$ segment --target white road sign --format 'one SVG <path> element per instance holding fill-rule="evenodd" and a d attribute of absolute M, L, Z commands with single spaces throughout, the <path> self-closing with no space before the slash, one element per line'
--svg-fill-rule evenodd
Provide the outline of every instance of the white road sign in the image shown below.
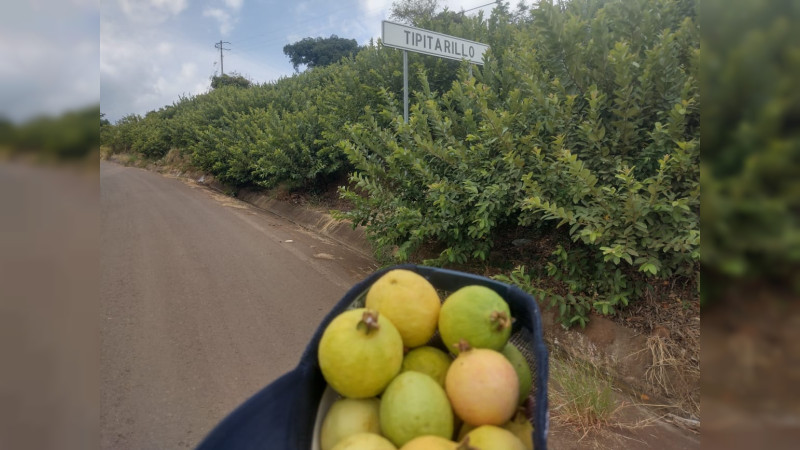
<path fill-rule="evenodd" d="M 483 54 L 489 49 L 488 45 L 443 34 L 387 21 L 382 21 L 382 42 L 386 46 L 456 60 L 466 60 L 475 64 L 483 64 Z"/>

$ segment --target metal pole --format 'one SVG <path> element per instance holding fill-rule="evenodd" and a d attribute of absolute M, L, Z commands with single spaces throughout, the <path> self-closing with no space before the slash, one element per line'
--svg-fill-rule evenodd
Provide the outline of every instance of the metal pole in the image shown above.
<path fill-rule="evenodd" d="M 408 124 L 408 64 L 407 51 L 403 49 L 403 65 L 404 87 L 404 91 L 403 95 L 404 101 L 404 122 Z"/>
<path fill-rule="evenodd" d="M 224 48 L 224 44 L 230 44 L 230 42 L 224 41 L 221 40 L 219 43 L 215 43 L 215 48 L 219 48 L 220 50 L 220 70 L 221 76 L 224 76 L 223 53 L 223 50 L 229 50 L 231 49 L 226 49 Z"/>

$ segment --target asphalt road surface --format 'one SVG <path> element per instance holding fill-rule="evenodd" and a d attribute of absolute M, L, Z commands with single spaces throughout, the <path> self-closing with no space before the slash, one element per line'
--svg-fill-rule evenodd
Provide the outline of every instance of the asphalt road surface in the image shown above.
<path fill-rule="evenodd" d="M 349 287 L 376 268 L 372 260 L 280 218 L 196 184 L 134 168 L 101 161 L 100 172 L 100 387 L 100 446 L 109 449 L 172 449 L 194 447 L 217 422 L 252 394 L 295 366 L 301 353 L 324 315 Z"/>

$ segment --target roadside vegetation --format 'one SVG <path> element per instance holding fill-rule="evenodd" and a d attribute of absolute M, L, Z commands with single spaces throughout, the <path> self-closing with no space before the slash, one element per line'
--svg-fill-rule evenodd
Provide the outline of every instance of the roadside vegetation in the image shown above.
<path fill-rule="evenodd" d="M 40 161 L 60 162 L 81 161 L 98 152 L 100 147 L 98 126 L 101 119 L 99 104 L 74 110 L 68 111 L 58 116 L 49 116 L 43 115 L 18 124 L 4 118 L 0 117 L 0 156 L 12 157 L 25 156 L 31 156 Z"/>
<path fill-rule="evenodd" d="M 388 263 L 412 260 L 438 265 L 499 264 L 505 275 L 556 309 L 564 326 L 585 325 L 591 312 L 610 315 L 649 294 L 664 281 L 678 284 L 695 299 L 699 290 L 699 34 L 695 0 L 626 1 L 575 0 L 557 3 L 541 2 L 532 9 L 497 6 L 489 17 L 414 9 L 411 1 L 395 7 L 395 20 L 489 44 L 491 48 L 484 65 L 470 68 L 464 63 L 409 53 L 411 98 L 409 123 L 402 122 L 402 53 L 371 41 L 354 55 L 328 65 L 318 65 L 292 77 L 265 84 L 220 84 L 206 94 L 181 98 L 173 104 L 142 116 L 130 115 L 101 128 L 101 141 L 112 152 L 134 153 L 150 159 L 161 159 L 173 148 L 189 156 L 196 167 L 235 187 L 281 188 L 311 192 L 329 189 L 330 184 L 350 177 L 340 194 L 351 204 L 338 216 L 365 226 L 379 256 Z M 521 248 L 518 258 L 506 258 L 507 249 Z"/>

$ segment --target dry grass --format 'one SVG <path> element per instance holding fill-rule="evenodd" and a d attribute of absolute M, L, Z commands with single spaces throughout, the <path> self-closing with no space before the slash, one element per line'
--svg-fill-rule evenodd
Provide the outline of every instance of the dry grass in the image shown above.
<path fill-rule="evenodd" d="M 699 386 L 700 373 L 699 366 L 691 363 L 687 357 L 686 349 L 681 348 L 674 340 L 653 334 L 647 339 L 646 346 L 652 357 L 652 362 L 645 372 L 646 382 L 667 397 L 678 399 L 679 403 L 678 407 L 687 415 L 696 416 L 699 411 L 699 396 L 696 391 Z"/>
<path fill-rule="evenodd" d="M 613 386 L 611 377 L 603 373 L 596 367 L 570 357 L 551 359 L 551 375 L 552 387 L 549 392 L 553 420 L 559 424 L 573 426 L 581 430 L 585 436 L 590 431 L 608 425 L 619 408 L 614 399 Z"/>

